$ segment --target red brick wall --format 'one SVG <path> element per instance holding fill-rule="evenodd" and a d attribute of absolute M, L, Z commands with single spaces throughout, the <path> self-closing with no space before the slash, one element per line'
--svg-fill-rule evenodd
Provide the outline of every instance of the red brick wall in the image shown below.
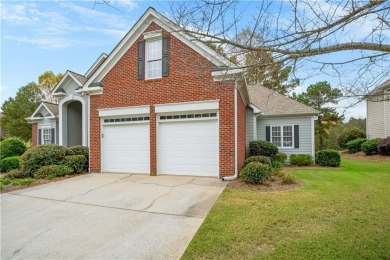
<path fill-rule="evenodd" d="M 38 139 L 38 132 L 37 134 L 38 129 L 37 127 L 37 123 L 32 123 L 32 146 L 36 146 L 38 142 L 37 137 Z"/>
<path fill-rule="evenodd" d="M 237 131 L 238 135 L 237 140 L 237 151 L 238 155 L 237 162 L 237 166 L 238 172 L 242 170 L 241 169 L 246 157 L 246 108 L 244 103 L 240 95 L 238 93 L 237 102 Z"/>
<path fill-rule="evenodd" d="M 90 144 L 91 156 L 90 160 L 91 172 L 100 172 L 100 123 L 97 109 L 106 108 L 151 105 L 150 123 L 151 163 L 151 174 L 155 176 L 157 167 L 156 156 L 156 117 L 154 111 L 154 104 L 185 102 L 219 99 L 220 103 L 219 117 L 220 135 L 220 177 L 234 174 L 234 81 L 214 82 L 211 75 L 214 65 L 175 37 L 168 35 L 170 41 L 169 66 L 169 76 L 153 80 L 137 80 L 137 42 L 124 54 L 102 81 L 104 87 L 103 94 L 90 97 L 91 104 L 90 125 Z M 146 31 L 160 29 L 156 24 L 152 23 Z M 143 39 L 142 35 L 139 40 Z"/>

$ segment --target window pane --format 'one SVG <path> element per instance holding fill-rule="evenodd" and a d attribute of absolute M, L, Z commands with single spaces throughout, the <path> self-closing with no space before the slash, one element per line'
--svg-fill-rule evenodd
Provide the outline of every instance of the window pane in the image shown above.
<path fill-rule="evenodd" d="M 293 145 L 293 133 L 292 126 L 283 126 L 283 146 L 286 147 L 292 147 Z"/>
<path fill-rule="evenodd" d="M 272 134 L 272 137 L 271 142 L 276 145 L 276 146 L 281 147 L 281 127 L 279 126 L 273 126 L 271 130 Z"/>
<path fill-rule="evenodd" d="M 160 40 L 158 41 L 147 42 L 147 59 L 148 61 L 153 60 L 162 59 L 162 41 Z"/>
<path fill-rule="evenodd" d="M 161 77 L 162 73 L 162 60 L 158 60 L 154 61 L 148 61 L 147 66 L 148 78 L 156 78 Z"/>

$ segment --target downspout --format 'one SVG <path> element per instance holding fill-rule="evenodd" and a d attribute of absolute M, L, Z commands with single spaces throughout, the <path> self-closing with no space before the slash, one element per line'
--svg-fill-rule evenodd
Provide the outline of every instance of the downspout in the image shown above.
<path fill-rule="evenodd" d="M 234 92 L 234 119 L 235 137 L 234 135 L 235 141 L 234 139 L 235 145 L 235 151 L 234 155 L 235 157 L 234 161 L 235 165 L 234 174 L 233 176 L 227 176 L 222 178 L 223 181 L 231 181 L 237 179 L 238 175 L 238 170 L 237 166 L 238 162 L 237 156 L 238 158 L 237 145 L 237 134 L 238 136 L 237 130 L 238 126 L 237 128 L 237 82 L 235 83 Z"/>

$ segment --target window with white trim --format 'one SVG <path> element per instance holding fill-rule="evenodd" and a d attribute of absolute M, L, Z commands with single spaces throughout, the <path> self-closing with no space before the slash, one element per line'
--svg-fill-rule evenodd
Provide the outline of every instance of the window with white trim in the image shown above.
<path fill-rule="evenodd" d="M 42 138 L 43 144 L 50 144 L 52 143 L 51 130 L 52 129 L 48 128 L 46 129 L 42 129 Z"/>
<path fill-rule="evenodd" d="M 160 38 L 159 40 L 153 41 L 146 41 L 146 65 L 145 69 L 146 73 L 146 79 L 162 78 L 162 41 Z"/>
<path fill-rule="evenodd" d="M 294 141 L 293 126 L 291 125 L 286 125 L 284 126 L 272 126 L 271 129 L 271 142 L 280 148 L 293 148 Z"/>

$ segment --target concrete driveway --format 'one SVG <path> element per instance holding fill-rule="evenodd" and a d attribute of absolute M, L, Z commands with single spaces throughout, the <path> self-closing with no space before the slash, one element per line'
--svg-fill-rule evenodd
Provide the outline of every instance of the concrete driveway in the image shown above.
<path fill-rule="evenodd" d="M 177 259 L 181 256 L 212 206 L 226 185 L 219 179 L 170 176 L 153 177 L 140 175 L 120 174 L 90 174 L 1 195 L 1 259 L 114 259 Z"/>

